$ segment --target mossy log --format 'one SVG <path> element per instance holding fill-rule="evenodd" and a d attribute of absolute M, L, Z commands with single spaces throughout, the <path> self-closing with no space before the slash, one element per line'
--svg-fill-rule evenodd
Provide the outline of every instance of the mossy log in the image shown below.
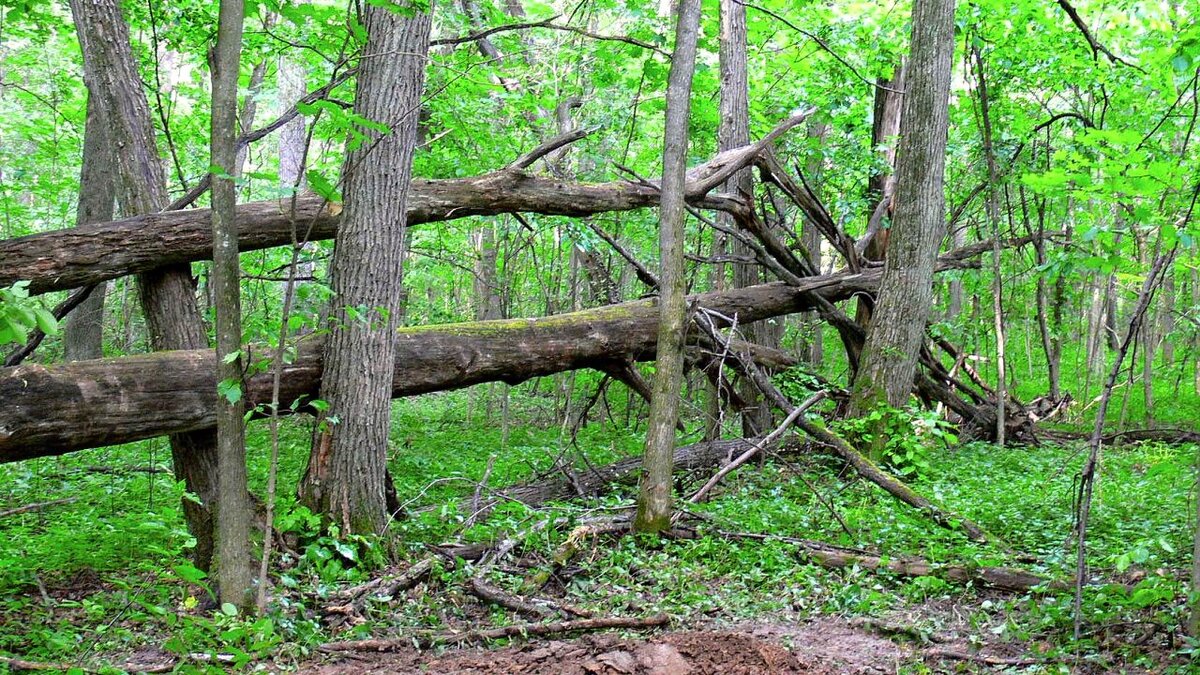
<path fill-rule="evenodd" d="M 23 365 L 0 370 L 0 463 L 128 442 L 213 426 L 217 397 L 214 350 L 164 352 L 47 366 Z M 616 362 L 653 359 L 659 310 L 651 298 L 544 318 L 487 321 L 404 328 L 398 331 L 393 396 L 399 397 L 461 388 L 484 382 L 501 381 L 513 384 L 535 377 L 584 368 L 606 369 Z M 746 323 L 810 309 L 816 296 L 832 302 L 873 290 L 879 281 L 877 269 L 858 274 L 837 274 L 811 278 L 798 288 L 779 283 L 694 296 L 690 300 Z M 320 338 L 302 343 L 295 358 L 282 372 L 281 408 L 298 410 L 318 390 L 322 367 Z M 271 374 L 262 372 L 247 379 L 244 394 L 251 407 L 268 405 L 271 399 Z M 246 363 L 254 363 L 260 356 L 251 349 Z"/>

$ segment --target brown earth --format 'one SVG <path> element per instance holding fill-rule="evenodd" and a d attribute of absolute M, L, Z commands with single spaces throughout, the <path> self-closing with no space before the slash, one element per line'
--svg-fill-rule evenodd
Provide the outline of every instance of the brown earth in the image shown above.
<path fill-rule="evenodd" d="M 624 639 L 614 634 L 589 635 L 569 640 L 538 641 L 489 650 L 482 648 L 452 650 L 440 653 L 413 649 L 389 653 L 361 653 L 334 657 L 329 662 L 299 671 L 307 675 L 410 673 L 452 674 L 459 673 L 546 675 L 864 675 L 894 673 L 906 653 L 894 643 L 832 618 L 795 626 L 772 626 L 754 625 L 741 628 L 660 633 L 639 638 Z"/>

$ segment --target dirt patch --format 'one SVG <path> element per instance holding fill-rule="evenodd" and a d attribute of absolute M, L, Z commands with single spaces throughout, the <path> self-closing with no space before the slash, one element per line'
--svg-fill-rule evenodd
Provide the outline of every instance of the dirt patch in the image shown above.
<path fill-rule="evenodd" d="M 748 626 L 730 630 L 704 630 L 664 633 L 640 639 L 622 639 L 615 635 L 591 635 L 569 640 L 540 641 L 491 650 L 479 648 L 447 651 L 441 654 L 413 650 L 384 654 L 354 654 L 300 672 L 310 675 L 406 673 L 417 672 L 440 674 L 460 673 L 550 675 L 744 675 L 772 674 L 787 675 L 863 675 L 895 672 L 897 663 L 904 657 L 900 648 L 887 640 L 853 628 L 838 620 L 814 622 L 798 627 Z"/>

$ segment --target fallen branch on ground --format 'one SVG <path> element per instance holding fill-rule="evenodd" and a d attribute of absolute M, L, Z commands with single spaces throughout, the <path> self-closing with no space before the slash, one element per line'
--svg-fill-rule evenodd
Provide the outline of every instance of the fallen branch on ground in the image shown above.
<path fill-rule="evenodd" d="M 79 499 L 76 497 L 67 498 L 44 502 L 25 505 L 4 511 L 0 511 L 0 518 L 33 511 L 38 511 L 48 507 L 73 503 Z"/>
<path fill-rule="evenodd" d="M 1004 657 L 990 656 L 943 648 L 930 648 L 922 651 L 925 657 L 959 660 L 999 666 L 1026 666 L 1050 663 L 1050 660 L 1042 658 L 1020 657 Z"/>
<path fill-rule="evenodd" d="M 423 649 L 438 645 L 474 643 L 519 636 L 540 636 L 571 632 L 603 630 L 612 628 L 635 629 L 660 627 L 669 624 L 669 617 L 664 613 L 645 618 L 621 617 L 606 617 L 539 624 L 520 624 L 488 629 L 459 632 L 425 633 L 415 635 L 409 638 L 391 639 L 373 639 L 327 643 L 318 648 L 325 652 L 347 652 L 360 651 L 381 652 L 396 651 L 409 648 L 415 644 Z"/>
<path fill-rule="evenodd" d="M 1006 567 L 985 567 L 965 565 L 937 564 L 918 558 L 886 557 L 820 542 L 781 536 L 749 533 L 718 532 L 720 536 L 731 539 L 745 539 L 765 541 L 779 541 L 797 546 L 811 562 L 825 567 L 837 569 L 855 566 L 874 571 L 884 571 L 907 577 L 931 576 L 958 583 L 975 584 L 997 590 L 1023 593 L 1044 590 L 1065 590 L 1071 586 L 1068 582 L 1050 579 L 1024 570 Z"/>

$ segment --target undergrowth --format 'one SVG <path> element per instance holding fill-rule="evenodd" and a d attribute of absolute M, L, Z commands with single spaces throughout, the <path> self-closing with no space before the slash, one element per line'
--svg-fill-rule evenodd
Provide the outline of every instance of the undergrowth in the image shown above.
<path fill-rule="evenodd" d="M 1019 566 L 1060 580 L 1073 574 L 1072 509 L 1076 477 L 1085 456 L 1080 446 L 997 449 L 982 445 L 951 445 L 937 437 L 905 474 L 914 488 L 1004 538 L 1003 545 L 981 545 L 937 526 L 853 475 L 833 456 L 816 448 L 745 468 L 726 478 L 711 502 L 689 507 L 701 537 L 655 541 L 637 537 L 589 539 L 544 590 L 565 602 L 603 614 L 668 613 L 682 622 L 799 621 L 815 615 L 878 616 L 943 604 L 955 605 L 976 632 L 1054 653 L 1059 650 L 1109 651 L 1132 663 L 1153 658 L 1136 646 L 1115 647 L 1104 625 L 1151 623 L 1177 635 L 1185 604 L 1183 580 L 1190 556 L 1189 494 L 1197 448 L 1150 444 L 1106 449 L 1092 515 L 1089 559 L 1097 581 L 1084 596 L 1085 638 L 1081 645 L 1070 644 L 1071 602 L 1067 593 L 1005 595 L 955 585 L 934 577 L 906 578 L 859 569 L 831 570 L 812 564 L 785 540 L 733 541 L 715 534 L 720 530 L 803 538 L 950 564 Z M 170 477 L 166 441 L 157 440 L 0 467 L 0 510 L 35 502 L 73 500 L 0 520 L 0 653 L 46 662 L 118 662 L 142 647 L 162 648 L 173 654 L 232 653 L 238 663 L 266 657 L 283 667 L 310 658 L 316 645 L 332 637 L 319 616 L 339 588 L 361 582 L 386 563 L 369 540 L 325 537 L 287 491 L 280 492 L 280 527 L 310 546 L 298 557 L 281 554 L 271 612 L 256 620 L 204 611 L 207 579 L 186 560 L 191 541 L 178 511 L 183 489 Z M 605 498 L 553 504 L 537 511 L 509 502 L 476 523 L 461 509 L 490 465 L 490 487 L 551 474 L 564 461 L 580 470 L 639 453 L 643 433 L 621 424 L 620 416 L 583 427 L 573 440 L 548 410 L 549 400 L 523 393 L 511 396 L 512 417 L 546 422 L 502 428 L 498 398 L 486 403 L 482 389 L 397 402 L 389 466 L 406 509 L 394 526 L 403 559 L 426 557 L 426 545 L 452 540 L 485 542 L 519 534 L 518 561 L 489 570 L 491 582 L 515 592 L 548 561 L 576 523 L 590 516 L 616 513 L 633 502 L 633 487 L 618 487 Z M 401 602 L 368 606 L 363 623 L 341 629 L 340 638 L 515 621 L 520 617 L 473 601 L 458 584 L 473 572 L 469 563 L 442 561 L 426 586 Z M 297 418 L 283 423 L 280 486 L 296 485 L 307 456 L 308 422 Z M 262 495 L 269 453 L 266 425 L 256 423 L 250 430 L 251 484 Z M 1176 637 L 1174 663 L 1185 663 L 1192 644 Z M 221 670 L 230 664 L 198 664 L 186 668 Z M 683 487 L 693 489 L 708 476 L 696 476 Z"/>

